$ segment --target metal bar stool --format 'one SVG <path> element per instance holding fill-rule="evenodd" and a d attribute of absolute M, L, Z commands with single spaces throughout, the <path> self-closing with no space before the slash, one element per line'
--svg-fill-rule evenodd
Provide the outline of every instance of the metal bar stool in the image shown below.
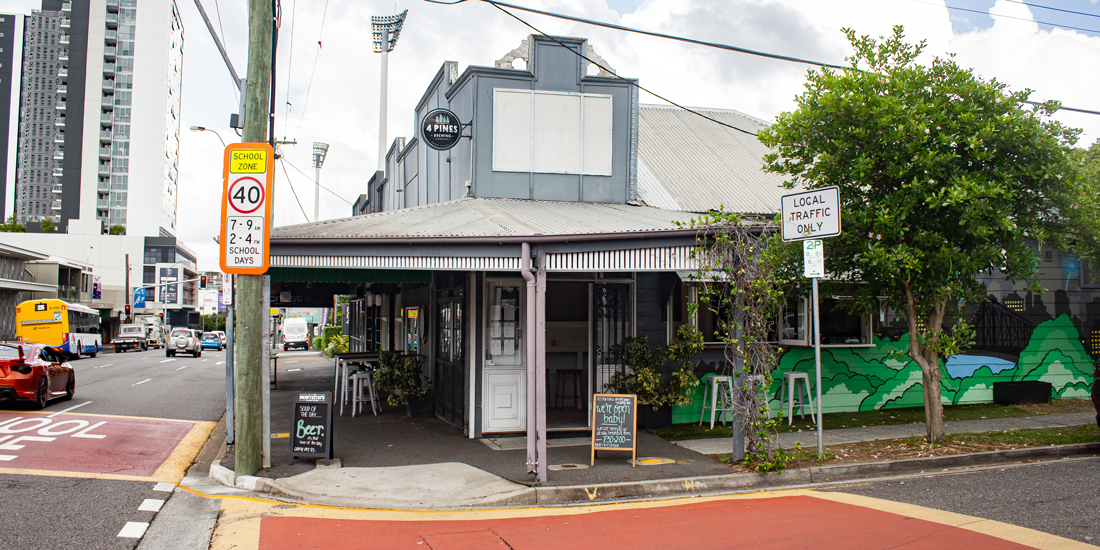
<path fill-rule="evenodd" d="M 792 372 L 783 373 L 784 386 L 783 393 L 780 398 L 785 397 L 788 407 L 788 424 L 791 425 L 793 421 L 794 397 L 796 388 L 799 393 L 799 403 L 800 417 L 804 418 L 805 414 L 806 402 L 809 401 L 809 405 L 811 409 L 811 414 L 816 424 L 816 418 L 813 413 L 813 404 L 808 379 L 808 374 L 803 372 Z M 803 387 L 797 387 L 800 379 L 803 383 Z M 780 408 L 782 408 L 783 401 L 781 399 Z"/>
<path fill-rule="evenodd" d="M 711 409 L 710 429 L 714 429 L 715 417 L 718 412 L 729 413 L 731 417 L 733 412 L 732 387 L 733 377 L 726 375 L 707 374 L 704 380 L 703 400 L 699 425 L 703 423 L 707 409 Z M 723 414 L 721 418 L 724 425 L 728 421 L 729 417 Z M 708 394 L 709 396 L 709 407 L 708 404 Z"/>
<path fill-rule="evenodd" d="M 360 370 L 350 375 L 349 379 L 354 385 L 354 398 L 352 404 L 352 418 L 356 415 L 357 408 L 361 411 L 363 403 L 370 401 L 373 414 L 377 416 L 379 407 L 378 398 L 373 382 L 373 377 L 370 370 Z"/>

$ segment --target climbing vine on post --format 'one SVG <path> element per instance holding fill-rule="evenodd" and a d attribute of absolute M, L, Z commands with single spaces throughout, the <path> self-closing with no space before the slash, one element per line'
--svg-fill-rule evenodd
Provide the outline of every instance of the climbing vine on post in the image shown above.
<path fill-rule="evenodd" d="M 698 230 L 698 246 L 692 251 L 699 267 L 694 277 L 699 294 L 697 307 L 704 307 L 714 314 L 716 325 L 714 338 L 724 343 L 724 357 L 735 379 L 733 400 L 734 422 L 738 422 L 747 438 L 745 462 L 759 471 L 782 471 L 790 456 L 778 447 L 777 426 L 781 418 L 768 418 L 768 393 L 780 353 L 775 334 L 777 316 L 782 300 L 782 292 L 774 277 L 775 253 L 770 253 L 769 240 L 777 228 L 773 222 L 760 217 L 742 216 L 719 211 L 692 219 L 689 226 Z"/>

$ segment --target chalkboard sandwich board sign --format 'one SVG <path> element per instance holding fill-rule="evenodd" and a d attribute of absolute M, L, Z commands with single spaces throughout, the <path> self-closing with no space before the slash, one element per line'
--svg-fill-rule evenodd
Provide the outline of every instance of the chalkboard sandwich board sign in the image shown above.
<path fill-rule="evenodd" d="M 636 433 L 637 405 L 637 396 L 632 394 L 593 394 L 593 408 L 591 466 L 594 466 L 596 451 L 601 450 L 632 451 L 632 467 L 636 467 L 637 449 Z"/>
<path fill-rule="evenodd" d="M 290 433 L 290 445 L 289 464 L 293 465 L 295 458 L 324 458 L 327 466 L 333 457 L 331 440 L 332 412 L 332 392 L 302 391 L 295 394 L 293 416 L 293 423 Z"/>

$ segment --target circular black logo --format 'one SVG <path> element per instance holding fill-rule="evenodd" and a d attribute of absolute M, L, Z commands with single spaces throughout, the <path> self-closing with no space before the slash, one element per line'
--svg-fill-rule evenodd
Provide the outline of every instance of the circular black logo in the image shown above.
<path fill-rule="evenodd" d="M 454 147 L 461 137 L 462 124 L 456 114 L 446 109 L 437 109 L 430 111 L 425 117 L 421 129 L 422 138 L 429 147 L 438 150 L 447 150 Z"/>

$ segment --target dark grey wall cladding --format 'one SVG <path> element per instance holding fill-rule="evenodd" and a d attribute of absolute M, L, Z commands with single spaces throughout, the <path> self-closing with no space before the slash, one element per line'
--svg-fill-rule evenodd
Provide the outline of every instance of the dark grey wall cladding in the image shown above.
<path fill-rule="evenodd" d="M 415 190 L 408 190 L 403 205 L 407 207 L 459 199 L 467 195 L 485 198 L 506 198 L 582 202 L 624 203 L 630 200 L 630 154 L 631 134 L 637 129 L 632 120 L 636 99 L 630 83 L 617 79 L 585 76 L 588 62 L 571 51 L 582 52 L 586 43 L 583 39 L 559 38 L 568 48 L 564 48 L 549 39 L 535 36 L 527 70 L 470 66 L 459 76 L 456 62 L 446 61 L 436 74 L 417 107 L 414 118 L 415 132 L 419 132 L 420 122 L 429 111 L 438 108 L 450 109 L 465 123 L 473 124 L 463 132 L 473 139 L 464 138 L 449 151 L 436 151 L 419 142 L 414 154 L 405 155 L 403 162 L 417 162 Z M 606 176 L 493 171 L 493 138 L 494 90 L 503 88 L 578 93 L 606 94 L 612 96 L 612 175 Z M 472 182 L 468 191 L 466 181 Z"/>
<path fill-rule="evenodd" d="M 16 15 L 0 13 L 0 217 L 4 213 L 6 204 L 5 199 L 8 183 L 6 179 L 8 160 L 8 146 L 9 128 L 12 122 L 10 109 L 12 84 L 17 79 L 13 61 L 15 46 L 14 40 Z"/>
<path fill-rule="evenodd" d="M 72 2 L 70 15 L 68 78 L 67 110 L 65 128 L 65 151 L 78 153 L 65 155 L 63 167 L 63 186 L 61 219 L 57 225 L 61 231 L 67 231 L 67 220 L 79 218 L 81 179 L 82 144 L 85 98 L 85 84 L 87 76 L 87 62 L 90 8 L 90 2 Z M 60 10 L 62 2 L 55 0 L 43 0 L 43 10 Z M 101 74 L 96 72 L 95 81 L 101 80 Z M 102 64 L 102 58 L 96 61 L 97 69 Z"/>

